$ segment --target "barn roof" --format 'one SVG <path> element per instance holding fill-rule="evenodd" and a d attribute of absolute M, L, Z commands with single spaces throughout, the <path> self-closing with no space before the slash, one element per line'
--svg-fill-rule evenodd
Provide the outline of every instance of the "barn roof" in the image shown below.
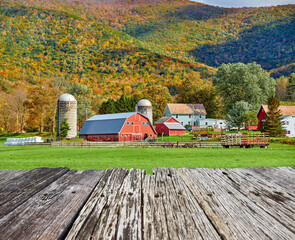
<path fill-rule="evenodd" d="M 201 114 L 206 115 L 206 111 L 203 104 L 196 104 L 178 103 L 170 103 L 166 105 L 169 109 L 171 114 Z"/>
<path fill-rule="evenodd" d="M 164 124 L 168 129 L 173 130 L 185 130 L 185 127 L 183 126 L 179 123 L 171 123 L 167 122 L 169 123 L 164 123 Z"/>
<path fill-rule="evenodd" d="M 284 116 L 295 115 L 295 106 L 281 105 L 279 106 L 279 110 L 281 110 L 281 115 Z M 262 105 L 262 106 L 264 109 L 265 113 L 267 113 L 269 111 L 268 106 L 269 105 Z"/>
<path fill-rule="evenodd" d="M 130 112 L 128 113 L 120 113 L 110 114 L 96 115 L 92 117 L 87 120 L 86 121 L 82 127 L 81 131 L 79 132 L 80 136 L 82 134 L 115 134 L 120 132 L 127 118 L 128 118 L 133 115 L 138 113 L 134 112 Z"/>
<path fill-rule="evenodd" d="M 155 124 L 160 124 L 166 122 L 167 121 L 172 117 L 161 117 L 160 119 L 155 122 Z"/>
<path fill-rule="evenodd" d="M 142 114 L 135 112 L 129 112 L 127 113 L 118 113 L 110 114 L 96 115 L 86 120 L 80 132 L 79 131 L 79 135 L 94 134 L 116 134 L 120 132 L 125 123 L 127 119 L 128 118 L 136 114 L 138 114 L 144 117 L 149 121 L 147 117 Z M 155 133 L 157 133 L 156 132 L 152 125 L 150 125 Z"/>

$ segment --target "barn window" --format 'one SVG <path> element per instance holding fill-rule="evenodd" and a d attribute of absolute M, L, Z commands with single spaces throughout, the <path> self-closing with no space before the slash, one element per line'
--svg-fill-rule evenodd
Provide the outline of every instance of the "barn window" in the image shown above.
<path fill-rule="evenodd" d="M 127 122 L 127 125 L 130 125 L 130 122 Z"/>
<path fill-rule="evenodd" d="M 145 125 L 145 122 L 142 122 L 142 125 Z"/>
<path fill-rule="evenodd" d="M 150 134 L 150 137 L 152 137 L 152 134 Z"/>
<path fill-rule="evenodd" d="M 146 125 L 149 125 L 149 122 L 146 122 Z"/>
<path fill-rule="evenodd" d="M 131 122 L 131 125 L 134 125 L 134 122 Z"/>

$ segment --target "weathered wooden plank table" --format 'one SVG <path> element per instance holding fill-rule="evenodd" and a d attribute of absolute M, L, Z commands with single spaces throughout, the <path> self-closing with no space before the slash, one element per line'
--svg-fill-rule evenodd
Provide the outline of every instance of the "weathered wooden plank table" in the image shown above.
<path fill-rule="evenodd" d="M 264 239 L 295 239 L 295 167 L 270 168 L 261 167 L 259 168 L 227 169 L 178 169 L 162 168 L 154 169 L 153 175 L 148 175 L 143 171 L 136 169 L 127 170 L 123 169 L 72 171 L 66 168 L 51 169 L 47 168 L 36 169 L 28 171 L 22 170 L 6 170 L 0 171 L 0 239 L 6 240 L 13 239 L 133 239 Z"/>

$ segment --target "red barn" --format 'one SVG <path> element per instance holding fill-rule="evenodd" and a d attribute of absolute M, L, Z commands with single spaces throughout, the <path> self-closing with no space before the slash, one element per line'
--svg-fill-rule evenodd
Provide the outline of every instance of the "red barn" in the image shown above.
<path fill-rule="evenodd" d="M 263 125 L 263 121 L 265 120 L 267 116 L 267 112 L 269 111 L 268 106 L 269 105 L 261 105 L 260 109 L 257 115 L 258 121 L 258 129 L 262 129 Z M 294 115 L 295 111 L 295 106 L 281 105 L 279 106 L 279 110 L 281 110 L 281 115 L 283 116 L 287 116 Z"/>
<path fill-rule="evenodd" d="M 163 132 L 165 136 L 184 135 L 185 135 L 185 129 L 177 120 L 172 117 L 162 117 L 156 122 L 155 123 L 155 127 L 158 134 L 161 135 L 162 135 Z"/>
<path fill-rule="evenodd" d="M 98 141 L 132 141 L 143 140 L 149 138 L 156 138 L 156 133 L 148 118 L 143 115 L 139 113 L 133 112 L 129 113 L 121 113 L 98 115 L 94 116 L 87 120 L 79 133 L 79 137 L 89 140 Z"/>

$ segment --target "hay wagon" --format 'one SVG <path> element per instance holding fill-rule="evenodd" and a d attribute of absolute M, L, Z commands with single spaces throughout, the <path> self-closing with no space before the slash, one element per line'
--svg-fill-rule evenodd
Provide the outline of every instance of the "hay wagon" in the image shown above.
<path fill-rule="evenodd" d="M 221 143 L 223 147 L 227 148 L 236 147 L 247 148 L 251 148 L 255 146 L 258 146 L 262 148 L 267 148 L 269 144 L 270 140 L 270 138 L 269 133 L 231 133 L 229 134 L 222 134 L 221 137 Z"/>

